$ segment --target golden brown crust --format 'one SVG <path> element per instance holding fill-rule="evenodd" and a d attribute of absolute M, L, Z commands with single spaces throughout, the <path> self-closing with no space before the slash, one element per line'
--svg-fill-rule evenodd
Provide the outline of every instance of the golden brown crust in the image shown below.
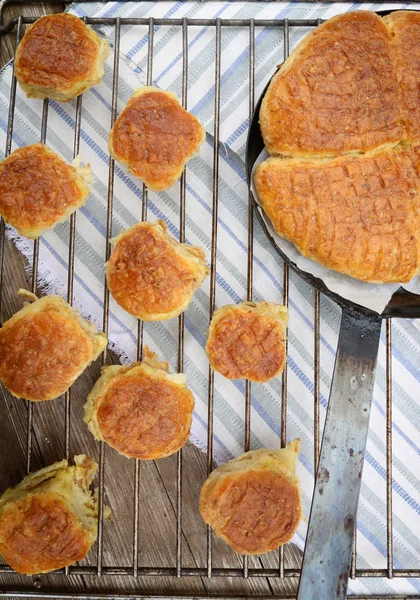
<path fill-rule="evenodd" d="M 211 367 L 229 379 L 245 378 L 257 382 L 265 382 L 280 374 L 284 369 L 286 357 L 285 345 L 287 318 L 287 311 L 285 307 L 270 303 L 263 302 L 257 303 L 246 302 L 236 305 L 226 305 L 214 313 L 210 326 L 206 346 L 206 351 Z"/>
<path fill-rule="evenodd" d="M 270 154 L 331 155 L 352 150 L 368 151 L 382 145 L 395 143 L 403 139 L 405 134 L 400 122 L 398 103 L 398 87 L 390 34 L 381 18 L 374 13 L 367 11 L 356 11 L 333 17 L 305 37 L 273 78 L 264 97 L 260 113 L 260 124 L 266 148 Z"/>
<path fill-rule="evenodd" d="M 19 573 L 33 574 L 47 572 L 64 567 L 84 558 L 90 547 L 89 539 L 86 535 L 75 514 L 67 508 L 66 503 L 53 494 L 46 493 L 27 497 L 4 509 L 0 519 L 0 550 L 5 560 L 13 569 Z"/>
<path fill-rule="evenodd" d="M 199 120 L 183 108 L 174 94 L 151 87 L 144 87 L 135 91 L 113 126 L 109 138 L 109 149 L 112 156 L 128 166 L 129 170 L 143 181 L 152 190 L 159 191 L 167 189 L 180 177 L 186 163 L 198 150 L 205 137 L 205 131 Z"/>
<path fill-rule="evenodd" d="M 0 498 L 0 552 L 8 564 L 17 572 L 28 575 L 49 572 L 69 565 L 85 557 L 96 538 L 97 518 L 97 502 L 88 489 L 98 466 L 89 458 L 81 455 L 75 458 L 76 466 L 67 467 L 67 461 L 63 461 L 29 475 L 17 486 L 6 491 Z"/>
<path fill-rule="evenodd" d="M 96 359 L 106 346 L 106 339 L 104 335 L 97 332 L 96 328 L 86 321 L 59 296 L 46 296 L 25 307 L 4 324 L 0 331 L 0 379 L 9 391 L 15 396 L 34 401 L 51 400 L 63 394 L 92 361 Z"/>
<path fill-rule="evenodd" d="M 17 49 L 15 61 L 15 76 L 28 97 L 43 98 L 51 98 L 63 102 L 68 101 L 100 82 L 104 71 L 104 62 L 109 53 L 109 44 L 105 39 L 101 38 L 79 18 L 68 13 L 60 13 L 41 17 L 33 24 L 29 26 Z"/>
<path fill-rule="evenodd" d="M 416 11 L 396 11 L 384 17 L 384 22 L 391 34 L 393 52 L 396 60 L 397 75 L 400 93 L 399 103 L 400 113 L 407 129 L 407 139 L 416 142 L 420 139 L 420 107 L 418 87 L 420 76 L 420 13 Z"/>
<path fill-rule="evenodd" d="M 329 268 L 367 282 L 376 283 L 406 282 L 420 272 L 420 210 L 419 147 L 402 147 L 395 149 L 385 149 L 368 155 L 346 156 L 328 160 L 308 160 L 271 158 L 257 166 L 254 179 L 260 202 L 278 235 L 291 241 L 302 254 Z"/>
<path fill-rule="evenodd" d="M 239 553 L 250 555 L 266 553 L 289 541 L 294 535 L 302 516 L 299 486 L 295 471 L 297 454 L 300 448 L 300 441 L 296 440 L 285 449 L 274 451 L 261 449 L 249 452 L 213 471 L 202 487 L 200 495 L 200 512 L 205 522 L 211 526 L 215 533 Z"/>
<path fill-rule="evenodd" d="M 146 358 L 143 362 L 134 364 L 129 367 L 117 366 L 104 368 L 101 376 L 94 387 L 85 406 L 85 421 L 96 438 L 104 441 L 123 455 L 134 458 L 151 460 L 171 455 L 185 444 L 189 436 L 194 405 L 193 395 L 186 385 L 184 375 L 168 375 L 168 364 L 156 361 L 156 355 L 146 349 Z"/>
<path fill-rule="evenodd" d="M 16 150 L 0 164 L 0 213 L 7 223 L 15 227 L 19 234 L 32 238 L 37 238 L 46 230 L 55 226 L 78 208 L 83 205 L 89 194 L 90 190 L 85 180 L 89 178 L 83 173 L 83 169 L 71 166 L 43 144 L 39 143 L 20 148 Z"/>
<path fill-rule="evenodd" d="M 178 315 L 187 308 L 196 289 L 201 286 L 209 271 L 205 264 L 203 249 L 180 243 L 166 233 L 166 224 L 162 221 L 158 221 L 154 224 L 147 222 L 139 223 L 125 232 L 115 239 L 116 245 L 106 266 L 106 274 L 109 290 L 117 302 L 130 314 L 145 321 L 170 319 Z"/>

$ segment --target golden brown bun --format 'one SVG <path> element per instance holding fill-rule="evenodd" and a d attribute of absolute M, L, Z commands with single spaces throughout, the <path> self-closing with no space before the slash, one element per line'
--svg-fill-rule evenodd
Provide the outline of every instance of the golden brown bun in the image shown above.
<path fill-rule="evenodd" d="M 401 116 L 407 128 L 407 138 L 416 142 L 420 140 L 420 101 L 418 87 L 418 83 L 420 79 L 420 13 L 416 11 L 396 11 L 386 16 L 383 20 L 391 34 L 393 52 L 396 60 L 397 74 L 400 91 L 400 96 L 398 104 Z"/>
<path fill-rule="evenodd" d="M 266 148 L 270 154 L 329 155 L 354 150 L 371 150 L 383 144 L 399 142 L 405 135 L 401 125 L 397 99 L 398 88 L 390 35 L 382 19 L 371 11 L 355 11 L 331 18 L 304 38 L 273 78 L 263 100 L 260 113 L 260 125 Z"/>
<path fill-rule="evenodd" d="M 257 382 L 265 382 L 280 374 L 284 368 L 286 359 L 285 344 L 287 320 L 288 320 L 286 307 L 266 302 L 244 302 L 237 305 L 227 305 L 218 310 L 214 314 L 210 324 L 206 346 L 206 351 L 211 367 L 229 379 L 245 378 Z"/>
<path fill-rule="evenodd" d="M 134 317 L 147 321 L 166 320 L 177 316 L 187 308 L 196 289 L 201 286 L 209 271 L 205 263 L 205 254 L 201 248 L 182 244 L 167 234 L 167 225 L 159 219 L 155 224 L 147 222 L 139 223 L 112 240 L 115 247 L 106 266 L 106 274 L 109 290 L 119 305 Z"/>
<path fill-rule="evenodd" d="M 204 521 L 211 526 L 215 533 L 235 550 L 242 554 L 252 555 L 266 553 L 289 541 L 293 536 L 302 518 L 299 484 L 296 474 L 296 459 L 300 449 L 300 440 L 296 439 L 285 448 L 280 450 L 269 450 L 261 449 L 248 452 L 237 458 L 214 470 L 203 485 L 200 495 L 199 508 Z"/>
<path fill-rule="evenodd" d="M 186 379 L 184 374 L 170 375 L 168 371 L 168 363 L 159 362 L 156 355 L 145 348 L 145 360 L 127 367 L 120 365 L 105 367 L 89 396 L 85 408 L 85 421 L 96 439 L 105 441 L 120 453 L 126 456 L 141 459 L 156 459 L 171 455 L 185 444 L 189 436 L 194 405 L 193 395 L 186 385 Z"/>
<path fill-rule="evenodd" d="M 0 213 L 6 222 L 13 226 L 19 234 L 33 239 L 38 237 L 45 231 L 53 227 L 58 223 L 63 221 L 86 201 L 90 191 L 87 183 L 91 183 L 90 167 L 78 167 L 78 162 L 74 160 L 74 166 L 70 166 L 51 150 L 41 143 L 37 143 L 17 149 L 13 153 L 0 163 Z"/>
<path fill-rule="evenodd" d="M 66 102 L 79 95 L 101 81 L 104 70 L 104 63 L 109 54 L 109 44 L 107 40 L 99 36 L 79 18 L 68 13 L 60 13 L 41 17 L 33 24 L 29 26 L 17 49 L 15 61 L 15 76 L 29 98 L 51 98 L 62 102 Z"/>
<path fill-rule="evenodd" d="M 89 488 L 97 469 L 96 463 L 90 458 L 84 455 L 74 456 L 75 466 L 68 466 L 66 459 L 29 475 L 18 485 L 5 491 L 0 498 L 0 552 L 8 564 L 19 573 L 30 575 L 49 572 L 69 565 L 84 558 L 97 537 L 97 518 L 98 510 L 96 497 L 90 493 Z"/>
<path fill-rule="evenodd" d="M 95 326 L 81 317 L 77 310 L 71 307 L 59 296 L 51 295 L 38 299 L 27 291 L 21 293 L 33 302 L 27 305 L 6 322 L 0 330 L 0 379 L 5 386 L 14 396 L 33 401 L 52 400 L 65 392 L 92 361 L 96 359 L 106 346 L 107 342 L 105 335 L 98 332 Z"/>
<path fill-rule="evenodd" d="M 184 167 L 188 160 L 198 152 L 199 147 L 205 138 L 205 131 L 199 120 L 183 108 L 174 94 L 151 87 L 142 87 L 135 91 L 114 124 L 109 136 L 109 151 L 113 157 L 128 166 L 129 170 L 138 177 L 152 190 L 159 191 L 168 189 L 181 177 Z"/>
<path fill-rule="evenodd" d="M 303 255 L 315 260 L 328 268 L 370 283 L 407 282 L 415 275 L 420 273 L 420 187 L 419 168 L 420 146 L 412 148 L 403 146 L 395 149 L 383 149 L 375 153 L 356 156 L 345 156 L 333 159 L 290 159 L 272 158 L 260 164 L 256 169 L 254 179 L 260 202 L 279 236 L 291 241 Z"/>

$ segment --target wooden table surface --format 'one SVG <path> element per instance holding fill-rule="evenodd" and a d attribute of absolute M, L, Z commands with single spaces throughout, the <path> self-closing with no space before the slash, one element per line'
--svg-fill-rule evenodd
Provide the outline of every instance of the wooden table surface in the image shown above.
<path fill-rule="evenodd" d="M 226 595 L 270 595 L 295 592 L 296 580 L 275 578 L 254 578 L 247 580 L 240 578 L 208 578 L 132 577 L 128 576 L 112 577 L 45 575 L 36 578 L 16 575 L 0 575 L 0 589 L 112 593 L 164 594 L 170 596 L 174 594 L 199 595 L 211 594 Z M 156 461 L 142 461 L 140 475 L 140 503 L 139 566 L 175 566 L 176 520 L 176 456 Z M 134 463 L 106 447 L 105 480 L 106 500 L 112 511 L 112 521 L 104 524 L 103 564 L 110 566 L 132 566 Z M 192 445 L 188 443 L 183 451 L 183 528 L 182 564 L 186 567 L 206 567 L 206 529 L 200 517 L 197 504 L 200 488 L 206 477 L 206 456 Z M 26 431 L 27 409 L 25 402 L 13 398 L 1 386 L 0 413 L 0 492 L 12 485 L 16 485 L 25 476 L 26 460 Z M 34 405 L 34 427 L 32 471 L 64 457 L 64 398 Z M 98 459 L 98 446 L 82 421 L 84 401 L 99 374 L 99 363 L 90 368 L 72 387 L 71 404 L 71 455 L 84 452 Z M 21 286 L 30 290 L 30 282 L 25 271 L 26 261 L 9 240 L 5 241 L 5 259 L 2 322 L 22 307 L 22 301 L 15 293 Z M 16 15 L 38 16 L 63 10 L 58 4 L 39 3 L 35 6 L 28 5 L 6 6 L 4 10 L 4 22 Z M 242 565 L 242 559 L 220 540 L 213 538 L 213 566 L 218 567 L 238 567 Z M 15 36 L 11 34 L 0 38 L 0 67 L 13 57 Z M 251 558 L 249 566 L 278 567 L 278 552 L 273 552 L 260 558 Z M 300 551 L 292 544 L 285 547 L 285 566 L 294 568 L 300 564 Z M 96 565 L 96 545 L 82 564 Z"/>

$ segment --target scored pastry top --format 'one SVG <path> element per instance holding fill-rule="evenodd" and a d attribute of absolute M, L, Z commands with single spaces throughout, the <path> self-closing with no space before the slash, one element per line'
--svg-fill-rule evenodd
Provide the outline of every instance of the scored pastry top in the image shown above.
<path fill-rule="evenodd" d="M 330 159 L 292 159 L 270 158 L 256 168 L 254 179 L 260 202 L 278 235 L 293 242 L 303 255 L 315 260 L 326 267 L 371 283 L 407 282 L 420 271 L 420 146 L 402 146 L 394 149 L 388 148 L 362 155 L 348 155 Z"/>
<path fill-rule="evenodd" d="M 263 99 L 260 112 L 261 130 L 267 150 L 273 157 L 258 165 L 253 176 L 260 203 L 279 236 L 292 242 L 302 254 L 328 268 L 369 283 L 406 283 L 420 273 L 420 98 L 418 92 L 420 73 L 420 14 L 412 11 L 397 11 L 383 18 L 370 11 L 356 11 L 333 17 L 303 39 L 273 78 Z"/>
<path fill-rule="evenodd" d="M 82 318 L 78 311 L 57 295 L 45 296 L 37 300 L 36 296 L 22 290 L 20 295 L 25 295 L 31 302 L 6 321 L 0 331 L 0 379 L 7 389 L 15 396 L 33 401 L 52 400 L 64 393 L 76 379 L 106 347 L 107 340 L 104 334 L 99 332 L 93 324 Z"/>
<path fill-rule="evenodd" d="M 248 452 L 216 469 L 209 476 L 201 489 L 199 507 L 204 521 L 211 526 L 215 533 L 235 550 L 241 554 L 254 555 L 268 552 L 289 541 L 293 536 L 302 517 L 299 483 L 296 473 L 296 462 L 300 447 L 300 440 L 296 439 L 285 448 L 277 450 L 259 449 Z"/>
<path fill-rule="evenodd" d="M 394 144 L 418 135 L 420 126 L 415 82 L 420 78 L 420 19 L 417 13 L 402 11 L 383 18 L 370 11 L 356 11 L 331 18 L 306 36 L 286 60 L 272 80 L 263 100 L 260 113 L 261 131 L 269 154 L 330 156 L 351 151 L 369 151 L 385 144 Z"/>
<path fill-rule="evenodd" d="M 87 26 L 80 18 L 68 13 L 60 13 L 41 17 L 36 22 L 29 26 L 16 51 L 15 66 L 15 76 L 29 98 L 51 98 L 59 101 L 66 102 L 100 82 L 104 71 L 104 62 L 109 54 L 109 44 L 106 39 L 98 36 L 91 27 Z"/>
<path fill-rule="evenodd" d="M 89 183 L 93 183 L 90 167 L 80 167 L 76 158 L 72 165 L 67 163 L 59 156 L 42 143 L 20 147 L 0 163 L 0 213 L 7 223 L 15 227 L 19 234 L 32 239 L 38 238 L 47 230 L 66 219 L 69 215 L 83 205 L 90 193 Z"/>
<path fill-rule="evenodd" d="M 158 459 L 172 454 L 184 445 L 189 436 L 195 399 L 186 384 L 185 374 L 168 374 L 168 363 L 160 362 L 155 354 L 146 347 L 143 361 L 129 366 L 115 365 L 103 368 L 101 376 L 90 393 L 85 408 L 85 421 L 96 439 L 104 441 L 125 456 L 141 459 Z"/>
<path fill-rule="evenodd" d="M 136 90 L 117 119 L 109 135 L 109 149 L 112 156 L 123 163 L 152 190 L 159 191 L 169 189 L 181 175 L 187 161 L 196 154 L 205 137 L 205 131 L 199 120 L 181 106 L 175 94 L 149 86 L 145 86 Z"/>
<path fill-rule="evenodd" d="M 179 242 L 167 233 L 167 227 L 164 221 L 159 220 L 155 223 L 145 222 L 137 224 L 112 240 L 115 247 L 106 266 L 106 274 L 109 290 L 116 301 L 130 314 L 145 321 L 164 320 L 177 316 L 187 308 L 195 291 L 203 282 L 209 272 L 205 262 L 205 255 L 203 249 Z"/>
<path fill-rule="evenodd" d="M 30 575 L 49 572 L 69 565 L 84 558 L 97 537 L 98 502 L 97 495 L 89 490 L 98 466 L 91 458 L 84 455 L 74 456 L 75 466 L 69 466 L 67 460 L 62 460 L 29 475 L 18 485 L 5 491 L 0 497 L 0 551 L 8 564 L 17 572 Z M 105 513 L 110 514 L 107 507 Z"/>

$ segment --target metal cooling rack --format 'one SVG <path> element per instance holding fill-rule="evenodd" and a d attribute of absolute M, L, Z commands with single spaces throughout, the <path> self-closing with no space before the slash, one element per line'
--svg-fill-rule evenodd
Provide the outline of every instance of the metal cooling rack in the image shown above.
<path fill-rule="evenodd" d="M 292 27 L 317 27 L 322 20 L 201 19 L 135 18 L 85 18 L 84 22 L 91 25 L 108 25 L 114 28 L 114 68 L 110 122 L 111 129 L 117 114 L 118 78 L 120 54 L 120 34 L 122 25 L 148 26 L 147 86 L 153 82 L 153 39 L 155 26 L 181 27 L 183 48 L 182 105 L 187 108 L 188 80 L 188 44 L 189 28 L 196 26 L 215 28 L 216 49 L 214 70 L 215 76 L 211 264 L 210 283 L 210 320 L 215 307 L 217 260 L 218 199 L 221 52 L 223 27 L 243 27 L 249 31 L 249 107 L 250 121 L 254 110 L 255 56 L 255 28 L 263 26 L 282 29 L 284 33 L 284 58 L 289 55 L 289 34 Z M 138 567 L 139 545 L 139 517 L 140 461 L 136 460 L 134 476 L 134 522 L 132 536 L 132 566 L 103 566 L 104 462 L 104 444 L 100 441 L 99 476 L 99 517 L 96 566 L 71 566 L 56 572 L 67 575 L 182 577 L 260 577 L 299 578 L 300 568 L 285 568 L 284 547 L 279 548 L 279 568 L 249 568 L 247 556 L 243 557 L 242 568 L 213 568 L 212 531 L 207 527 L 207 567 L 183 567 L 181 539 L 182 529 L 182 449 L 177 453 L 176 534 L 176 567 Z M 390 319 L 386 319 L 386 413 L 387 569 L 358 569 L 355 537 L 350 578 L 420 578 L 420 569 L 394 568 L 393 553 L 392 468 L 392 325 Z M 320 292 L 314 289 L 314 394 L 313 399 L 314 421 L 314 470 L 317 468 L 320 438 Z M 98 600 L 108 598 L 139 598 L 130 594 L 81 594 L 33 591 L 9 591 L 1 587 L 0 598 L 42 598 Z M 208 398 L 207 473 L 213 470 L 213 425 L 214 373 L 209 367 L 208 378 Z M 108 260 L 111 250 L 110 242 L 112 223 L 114 176 L 114 160 L 110 157 L 107 200 L 106 253 L 104 263 Z M 247 283 L 247 300 L 252 300 L 253 262 L 253 226 L 254 220 L 252 200 L 249 196 Z M 70 218 L 67 301 L 72 305 L 73 297 L 75 230 L 77 214 L 73 213 Z M 280 446 L 286 446 L 287 396 L 287 367 L 282 375 Z M 16 78 L 12 78 L 6 144 L 6 157 L 11 151 L 16 94 Z M 19 16 L 0 29 L 0 35 L 16 30 L 16 48 L 22 36 L 24 25 L 33 23 L 36 19 Z M 251 382 L 247 381 L 245 395 L 245 426 L 244 451 L 249 450 L 251 425 Z M 33 424 L 33 403 L 27 401 L 27 472 L 31 467 Z M 77 98 L 74 134 L 74 158 L 79 152 L 83 96 Z M 180 182 L 180 242 L 185 240 L 185 212 L 186 180 L 184 172 Z M 70 407 L 71 389 L 65 394 L 65 457 L 69 460 L 70 438 Z M 184 314 L 179 315 L 178 341 L 178 370 L 183 372 L 184 350 Z M 5 225 L 2 218 L 0 224 L 0 311 L 2 299 L 1 291 L 3 279 Z M 35 239 L 32 270 L 32 291 L 37 292 L 39 241 Z M 44 99 L 40 142 L 46 142 L 49 101 Z M 103 330 L 107 334 L 109 317 L 109 294 L 105 280 Z M 289 268 L 285 263 L 283 282 L 283 302 L 287 307 L 289 298 Z M 287 593 L 267 596 L 254 596 L 260 600 L 292 600 L 296 597 Z M 143 323 L 138 320 L 137 353 L 141 359 L 143 348 Z M 143 186 L 142 207 L 142 219 L 147 220 L 148 198 L 147 188 Z M 371 600 L 380 596 L 357 595 L 354 600 Z M 13 572 L 9 566 L 0 565 L 0 574 Z M 387 600 L 402 600 L 405 595 L 389 595 Z M 141 594 L 142 598 L 164 598 L 160 595 Z M 107 364 L 107 349 L 102 356 L 102 364 Z M 195 597 L 213 599 L 214 595 L 202 595 Z M 234 596 L 239 600 L 252 596 Z M 409 599 L 420 600 L 420 596 L 416 595 Z M 12 5 L 21 0 L 11 0 Z"/>

